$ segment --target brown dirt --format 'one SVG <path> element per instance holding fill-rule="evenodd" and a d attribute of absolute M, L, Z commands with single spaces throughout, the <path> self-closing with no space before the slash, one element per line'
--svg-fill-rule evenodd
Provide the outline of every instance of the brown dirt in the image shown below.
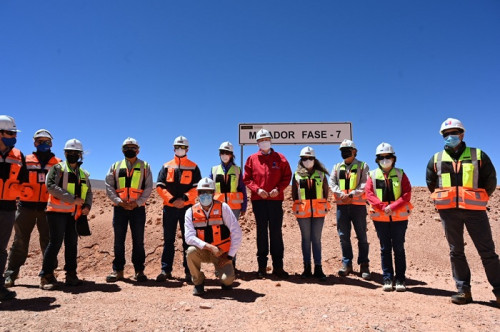
<path fill-rule="evenodd" d="M 202 298 L 191 296 L 192 286 L 183 282 L 180 248 L 180 233 L 176 244 L 177 248 L 173 280 L 160 284 L 152 280 L 140 285 L 131 280 L 111 284 L 105 283 L 105 276 L 110 272 L 113 253 L 112 208 L 103 191 L 96 191 L 91 217 L 92 236 L 79 240 L 79 276 L 85 280 L 84 286 L 73 288 L 62 286 L 53 292 L 38 289 L 38 273 L 42 262 L 35 231 L 32 237 L 30 255 L 13 290 L 17 292 L 17 300 L 0 303 L 0 331 L 32 330 L 43 331 L 133 331 L 137 330 L 202 331 L 288 331 L 292 330 L 335 331 L 500 331 L 500 310 L 491 302 L 494 298 L 479 257 L 470 239 L 466 234 L 466 252 L 471 269 L 474 303 L 464 306 L 451 305 L 449 298 L 455 291 L 449 263 L 448 248 L 441 226 L 425 188 L 415 187 L 413 191 L 414 210 L 410 220 L 406 241 L 408 289 L 406 293 L 382 292 L 379 244 L 372 222 L 367 223 L 373 281 L 364 281 L 357 275 L 341 278 L 337 276 L 341 256 L 334 211 L 328 213 L 323 233 L 323 265 L 328 278 L 325 283 L 302 279 L 298 276 L 302 271 L 302 256 L 300 248 L 300 233 L 296 220 L 290 212 L 291 204 L 290 192 L 286 194 L 284 226 L 285 268 L 294 275 L 288 280 L 256 279 L 254 272 L 256 268 L 254 215 L 250 210 L 240 221 L 244 234 L 242 247 L 238 255 L 238 267 L 241 271 L 232 291 L 222 291 L 215 280 L 212 265 L 203 265 L 208 278 L 206 296 Z M 161 200 L 155 193 L 148 202 L 146 232 L 146 274 L 153 279 L 159 271 L 162 248 Z M 500 247 L 499 189 L 490 202 L 490 221 L 496 245 Z M 131 278 L 134 270 L 130 262 L 130 235 L 128 235 L 126 277 Z M 64 280 L 64 271 L 58 270 L 60 280 Z M 63 249 L 59 259 L 63 266 Z"/>

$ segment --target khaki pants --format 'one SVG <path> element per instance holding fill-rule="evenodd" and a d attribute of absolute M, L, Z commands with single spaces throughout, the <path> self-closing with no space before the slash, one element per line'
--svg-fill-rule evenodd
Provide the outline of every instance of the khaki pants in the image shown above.
<path fill-rule="evenodd" d="M 206 250 L 202 250 L 194 246 L 190 246 L 187 251 L 187 264 L 189 269 L 192 276 L 192 281 L 194 285 L 199 285 L 204 283 L 205 276 L 201 269 L 201 263 L 213 263 L 217 274 L 224 285 L 229 286 L 233 283 L 235 276 L 234 269 L 232 264 L 226 264 L 221 268 L 217 267 L 217 265 L 219 258 L 213 255 L 210 251 Z"/>

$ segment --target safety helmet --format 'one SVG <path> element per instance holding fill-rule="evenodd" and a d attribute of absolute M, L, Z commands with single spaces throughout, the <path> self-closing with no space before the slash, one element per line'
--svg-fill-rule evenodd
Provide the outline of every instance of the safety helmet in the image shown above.
<path fill-rule="evenodd" d="M 382 142 L 384 143 L 379 144 L 376 149 L 376 155 L 385 154 L 395 154 L 394 150 L 391 144 Z"/>
<path fill-rule="evenodd" d="M 465 131 L 465 129 L 461 121 L 457 119 L 452 118 L 448 118 L 441 124 L 440 131 L 441 136 L 445 130 L 450 129 L 461 129 L 464 133 Z"/>
<path fill-rule="evenodd" d="M 0 130 L 11 131 L 15 132 L 19 132 L 21 131 L 17 129 L 14 118 L 10 117 L 12 116 L 4 115 L 0 115 Z"/>
<path fill-rule="evenodd" d="M 65 143 L 64 150 L 73 150 L 83 152 L 83 148 L 82 144 L 79 140 L 75 139 L 70 139 Z"/>
<path fill-rule="evenodd" d="M 339 150 L 343 148 L 349 148 L 356 149 L 356 146 L 353 141 L 348 139 L 344 139 L 341 143 L 339 147 Z"/>
<path fill-rule="evenodd" d="M 267 130 L 265 129 L 261 129 L 257 132 L 256 137 L 257 142 L 260 139 L 266 138 L 270 138 L 272 139 L 271 133 Z"/>
<path fill-rule="evenodd" d="M 175 138 L 173 142 L 173 146 L 182 145 L 188 146 L 189 148 L 189 142 L 187 138 L 183 136 L 179 136 Z"/>
<path fill-rule="evenodd" d="M 234 152 L 234 148 L 232 144 L 228 141 L 224 142 L 220 145 L 219 150 L 228 151 L 232 153 Z"/>
<path fill-rule="evenodd" d="M 139 148 L 139 144 L 138 144 L 137 140 L 131 137 L 128 137 L 123 141 L 122 148 L 127 145 L 134 145 L 138 147 L 136 148 Z"/>
<path fill-rule="evenodd" d="M 205 177 L 200 180 L 197 185 L 197 190 L 210 190 L 215 191 L 215 184 L 213 180 L 211 178 Z"/>
<path fill-rule="evenodd" d="M 315 152 L 313 148 L 309 146 L 305 146 L 307 147 L 302 148 L 300 152 L 300 157 L 315 157 Z"/>
<path fill-rule="evenodd" d="M 53 138 L 51 134 L 48 130 L 44 129 L 38 129 L 34 134 L 33 139 L 42 138 L 48 138 L 52 140 Z"/>

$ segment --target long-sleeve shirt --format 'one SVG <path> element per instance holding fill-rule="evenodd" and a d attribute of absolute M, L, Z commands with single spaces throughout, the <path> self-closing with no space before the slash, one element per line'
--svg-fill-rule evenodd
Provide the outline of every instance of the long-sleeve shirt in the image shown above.
<path fill-rule="evenodd" d="M 238 181 L 237 192 L 241 192 L 243 195 L 243 201 L 241 204 L 241 211 L 244 212 L 247 210 L 248 199 L 247 194 L 246 187 L 243 181 L 243 176 L 242 172 L 240 172 Z M 227 173 L 233 164 L 234 163 L 230 161 L 226 166 L 222 161 L 221 164 L 220 164 L 224 172 L 224 174 L 228 174 Z M 209 178 L 214 179 L 212 169 L 211 167 Z"/>
<path fill-rule="evenodd" d="M 229 256 L 234 256 L 237 252 L 241 245 L 242 236 L 242 232 L 239 224 L 230 207 L 226 203 L 222 203 L 222 218 L 224 223 L 229 229 L 231 238 L 231 242 L 230 249 L 228 253 Z M 207 243 L 196 236 L 196 230 L 193 224 L 192 220 L 193 212 L 192 213 L 192 207 L 186 211 L 185 216 L 185 221 L 184 225 L 185 229 L 185 240 L 188 245 L 194 246 L 202 250 Z M 213 206 L 213 203 L 208 211 L 203 210 L 206 216 L 208 217 Z"/>
<path fill-rule="evenodd" d="M 72 204 L 76 203 L 75 202 L 76 196 L 70 193 L 61 187 L 59 186 L 63 173 L 62 169 L 60 164 L 55 164 L 49 171 L 47 175 L 46 182 L 47 190 L 50 194 L 64 202 Z M 88 189 L 83 207 L 87 207 L 90 209 L 92 205 L 93 193 L 92 195 L 91 185 L 88 172 L 82 169 L 82 170 L 86 175 L 86 177 Z M 79 175 L 79 167 L 73 170 L 78 177 Z"/>
<path fill-rule="evenodd" d="M 114 205 L 117 205 L 123 201 L 116 192 L 115 163 L 110 168 L 107 174 L 105 179 L 106 191 L 108 198 L 110 198 Z M 144 205 L 151 194 L 153 189 L 153 183 L 152 174 L 150 168 L 149 163 L 147 163 L 145 169 L 144 189 L 140 197 L 136 201 L 137 205 L 140 206 Z M 129 160 L 125 159 L 127 168 L 129 172 L 131 171 L 136 164 L 144 162 L 138 158 L 132 166 Z"/>
<path fill-rule="evenodd" d="M 405 204 L 410 202 L 411 198 L 411 185 L 409 179 L 404 172 L 401 181 L 401 196 L 397 200 L 390 203 L 388 202 L 382 202 L 377 196 L 375 192 L 373 182 L 371 178 L 372 177 L 368 177 L 365 188 L 366 192 L 367 201 L 373 206 L 377 208 L 383 210 L 388 204 L 393 211 Z M 384 171 L 384 176 L 387 181 L 387 175 Z"/>
<path fill-rule="evenodd" d="M 343 161 L 335 165 L 332 170 L 330 176 L 330 187 L 333 193 L 341 197 L 342 191 L 339 185 L 338 180 L 339 176 L 338 175 L 338 170 L 340 166 L 345 165 L 346 172 L 350 173 L 352 166 L 361 162 L 355 159 L 349 164 L 347 164 Z M 354 196 L 361 196 L 365 192 L 367 179 L 369 170 L 367 163 L 364 163 L 359 182 L 356 188 L 349 188 L 353 191 L 349 192 Z"/>

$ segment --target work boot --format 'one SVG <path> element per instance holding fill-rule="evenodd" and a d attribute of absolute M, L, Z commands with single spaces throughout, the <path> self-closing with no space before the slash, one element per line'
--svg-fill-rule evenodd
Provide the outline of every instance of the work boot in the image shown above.
<path fill-rule="evenodd" d="M 186 272 L 185 275 L 185 282 L 189 284 L 190 282 L 192 285 L 192 276 L 190 272 Z"/>
<path fill-rule="evenodd" d="M 341 268 L 339 269 L 338 274 L 339 276 L 344 277 L 348 275 L 352 272 L 352 265 L 344 263 L 343 263 Z"/>
<path fill-rule="evenodd" d="M 201 285 L 195 285 L 193 291 L 193 295 L 196 296 L 202 296 L 205 292 L 204 288 L 204 284 L 199 284 Z"/>
<path fill-rule="evenodd" d="M 289 274 L 282 268 L 274 268 L 272 274 L 277 277 L 281 279 L 287 279 L 289 278 Z"/>
<path fill-rule="evenodd" d="M 388 279 L 385 279 L 384 281 L 383 288 L 382 286 L 383 291 L 388 292 L 393 291 L 393 284 L 392 280 Z"/>
<path fill-rule="evenodd" d="M 322 265 L 315 265 L 314 270 L 314 277 L 319 279 L 321 281 L 326 281 L 326 276 L 323 271 L 322 269 Z"/>
<path fill-rule="evenodd" d="M 6 287 L 2 286 L 0 286 L 0 301 L 9 300 L 13 299 L 17 296 L 16 292 L 8 290 Z"/>
<path fill-rule="evenodd" d="M 451 296 L 451 302 L 455 304 L 461 305 L 470 303 L 473 301 L 472 297 L 471 292 L 461 292 L 463 293 L 458 293 L 454 295 Z"/>
<path fill-rule="evenodd" d="M 146 275 L 142 272 L 144 271 L 139 271 L 141 272 L 136 272 L 134 278 L 137 282 L 146 282 L 148 280 Z"/>
<path fill-rule="evenodd" d="M 229 285 L 221 284 L 221 289 L 224 290 L 232 290 L 233 286 L 232 288 L 232 285 Z"/>
<path fill-rule="evenodd" d="M 54 275 L 52 274 L 46 274 L 40 278 L 40 288 L 44 290 L 52 290 L 56 287 L 57 281 Z"/>
<path fill-rule="evenodd" d="M 267 268 L 265 267 L 259 267 L 258 272 L 257 271 L 258 278 L 262 279 L 266 277 L 267 275 Z"/>
<path fill-rule="evenodd" d="M 369 263 L 363 263 L 361 264 L 360 265 L 360 272 L 362 279 L 367 280 L 371 280 L 371 274 L 369 268 Z"/>
<path fill-rule="evenodd" d="M 167 272 L 162 270 L 160 274 L 157 276 L 155 280 L 158 282 L 164 282 L 168 279 L 171 279 L 172 277 L 172 276 L 171 272 Z"/>
<path fill-rule="evenodd" d="M 15 275 L 11 274 L 10 275 L 6 275 L 4 285 L 5 288 L 9 288 L 14 286 L 15 284 L 15 280 L 18 278 Z"/>
<path fill-rule="evenodd" d="M 123 271 L 117 271 L 113 270 L 113 272 L 109 274 L 106 278 L 106 282 L 110 283 L 125 279 L 124 278 L 124 274 Z"/>
<path fill-rule="evenodd" d="M 70 272 L 66 272 L 66 274 L 65 285 L 70 286 L 78 286 L 84 283 L 83 282 L 83 281 L 78 278 L 77 275 L 76 271 L 72 271 Z"/>
<path fill-rule="evenodd" d="M 302 278 L 308 278 L 312 277 L 311 266 L 311 264 L 304 264 L 304 270 L 302 274 L 301 275 Z"/>

